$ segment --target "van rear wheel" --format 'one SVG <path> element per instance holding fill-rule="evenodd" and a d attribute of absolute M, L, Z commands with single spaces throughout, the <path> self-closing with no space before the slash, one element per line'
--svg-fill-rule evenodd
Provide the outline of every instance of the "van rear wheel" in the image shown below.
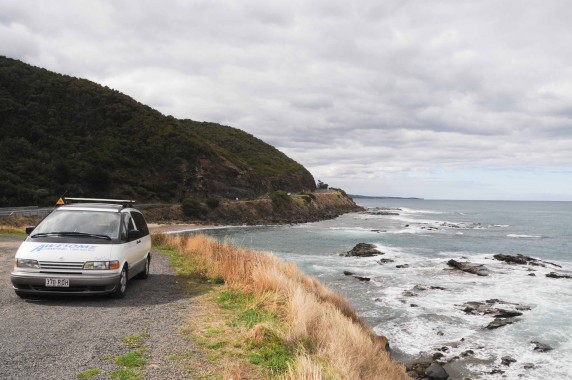
<path fill-rule="evenodd" d="M 141 279 L 147 279 L 149 276 L 150 272 L 150 268 L 151 254 L 149 253 L 146 259 L 144 270 L 138 274 L 136 278 Z"/>

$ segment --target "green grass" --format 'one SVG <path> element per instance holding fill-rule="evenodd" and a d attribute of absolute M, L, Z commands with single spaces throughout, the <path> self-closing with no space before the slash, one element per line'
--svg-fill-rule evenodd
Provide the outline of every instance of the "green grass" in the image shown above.
<path fill-rule="evenodd" d="M 275 315 L 269 311 L 259 308 L 251 308 L 246 310 L 239 313 L 233 322 L 234 324 L 238 325 L 242 325 L 248 328 L 252 328 L 256 325 L 263 322 L 271 322 L 276 320 Z"/>
<path fill-rule="evenodd" d="M 111 379 L 116 380 L 138 380 L 143 379 L 144 375 L 141 373 L 128 368 L 121 368 L 110 373 L 110 375 Z"/>
<path fill-rule="evenodd" d="M 254 301 L 254 296 L 250 294 L 231 289 L 224 291 L 216 298 L 217 304 L 224 309 L 233 309 L 233 310 L 245 308 L 246 306 Z"/>
<path fill-rule="evenodd" d="M 77 378 L 80 379 L 90 379 L 102 373 L 101 369 L 93 368 L 84 371 L 77 374 Z"/>
<path fill-rule="evenodd" d="M 293 354 L 285 339 L 281 338 L 273 331 L 266 329 L 261 343 L 250 342 L 254 349 L 252 353 L 249 356 L 251 363 L 261 366 L 275 373 L 278 372 L 283 372 L 287 370 L 289 364 L 294 358 Z"/>
<path fill-rule="evenodd" d="M 140 368 L 145 365 L 147 361 L 142 357 L 142 353 L 139 351 L 132 351 L 125 354 L 116 357 L 114 362 L 118 365 L 130 368 Z"/>

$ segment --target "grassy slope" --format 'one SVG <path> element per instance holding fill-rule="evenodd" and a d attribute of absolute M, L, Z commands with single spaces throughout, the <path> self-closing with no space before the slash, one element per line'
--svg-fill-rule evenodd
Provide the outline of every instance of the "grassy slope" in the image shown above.
<path fill-rule="evenodd" d="M 210 284 L 211 290 L 200 303 L 204 312 L 194 313 L 187 332 L 192 339 L 199 343 L 213 361 L 215 377 L 303 379 L 409 379 L 403 366 L 392 361 L 384 348 L 387 341 L 382 337 L 377 337 L 358 317 L 346 301 L 314 279 L 304 275 L 295 265 L 285 263 L 270 255 L 219 243 L 205 236 L 190 237 L 158 235 L 154 240 L 172 259 L 180 274 L 190 280 Z"/>

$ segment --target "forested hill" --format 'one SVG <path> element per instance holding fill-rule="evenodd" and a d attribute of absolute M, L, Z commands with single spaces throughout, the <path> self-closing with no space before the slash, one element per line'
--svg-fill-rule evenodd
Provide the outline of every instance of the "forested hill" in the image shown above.
<path fill-rule="evenodd" d="M 315 189 L 315 180 L 305 168 L 276 149 L 251 135 L 237 129 L 217 124 L 174 119 L 146 106 L 119 92 L 86 80 L 58 74 L 8 58 L 0 57 L 0 206 L 12 206 L 49 203 L 65 192 L 70 196 L 130 198 L 148 202 L 157 201 L 178 202 L 187 197 L 217 197 L 236 198 L 255 197 L 277 189 L 292 192 Z"/>

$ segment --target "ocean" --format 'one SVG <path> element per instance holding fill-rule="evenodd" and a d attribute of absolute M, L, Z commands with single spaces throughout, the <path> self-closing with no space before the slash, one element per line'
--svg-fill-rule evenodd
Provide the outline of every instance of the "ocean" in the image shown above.
<path fill-rule="evenodd" d="M 335 219 L 313 223 L 281 226 L 235 227 L 199 231 L 223 241 L 257 250 L 270 252 L 284 260 L 294 262 L 307 274 L 317 277 L 328 286 L 343 295 L 375 332 L 388 338 L 394 358 L 407 364 L 437 355 L 453 378 L 510 379 L 571 379 L 572 373 L 572 278 L 550 278 L 546 274 L 572 275 L 572 202 L 446 201 L 429 200 L 357 198 L 355 202 L 366 208 L 365 212 L 345 214 Z M 488 271 L 488 276 L 479 276 L 454 269 L 447 264 L 450 259 L 484 265 Z M 372 243 L 383 255 L 372 257 L 341 257 L 358 243 Z M 495 254 L 528 256 L 537 259 L 526 264 L 512 264 L 494 259 Z M 513 323 L 492 329 L 486 328 L 496 317 L 507 321 L 507 311 Z M 551 346 L 551 350 L 544 352 L 538 343 Z M 366 278 L 370 281 L 360 281 L 357 277 Z"/>

